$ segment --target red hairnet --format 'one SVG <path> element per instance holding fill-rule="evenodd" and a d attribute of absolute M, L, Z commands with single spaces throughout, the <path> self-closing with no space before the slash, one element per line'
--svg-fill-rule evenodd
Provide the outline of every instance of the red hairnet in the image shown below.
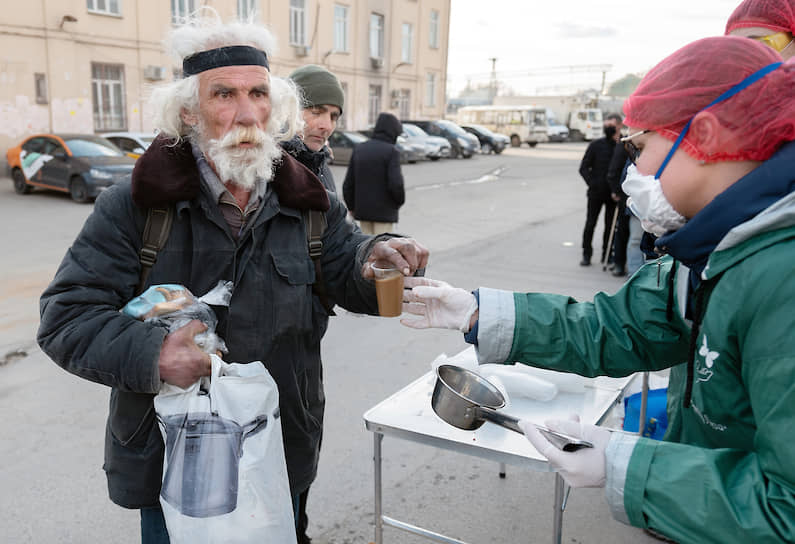
<path fill-rule="evenodd" d="M 751 27 L 761 27 L 768 28 L 776 32 L 786 32 L 795 33 L 795 0 L 744 0 L 734 11 L 727 22 L 725 31 L 727 35 L 732 31 L 738 28 Z"/>
<path fill-rule="evenodd" d="M 741 37 L 726 36 L 701 39 L 680 49 L 655 66 L 643 79 L 623 106 L 626 116 L 624 123 L 634 129 L 652 130 L 671 140 L 675 140 L 689 120 L 723 93 L 759 70 L 782 59 L 774 50 L 756 41 Z M 795 140 L 795 57 L 731 97 L 709 108 L 725 130 L 721 135 L 721 152 L 710 154 L 700 151 L 688 132 L 680 146 L 694 158 L 713 162 L 729 160 L 766 160 L 784 143 Z"/>

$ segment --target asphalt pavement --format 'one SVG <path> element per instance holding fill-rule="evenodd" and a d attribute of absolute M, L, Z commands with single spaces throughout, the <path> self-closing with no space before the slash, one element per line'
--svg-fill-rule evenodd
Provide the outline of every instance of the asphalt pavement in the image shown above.
<path fill-rule="evenodd" d="M 108 542 L 131 543 L 139 541 L 138 513 L 113 506 L 108 500 L 101 461 L 108 390 L 70 375 L 48 360 L 35 345 L 39 297 L 92 206 L 74 204 L 64 195 L 40 192 L 22 196 L 14 194 L 10 180 L 0 178 L 0 215 L 5 235 L 0 243 L 4 263 L 0 272 L 0 412 L 4 414 L 0 447 L 0 543 Z M 543 144 L 534 149 L 510 149 L 502 154 L 403 166 L 408 195 L 397 230 L 415 237 L 432 250 L 427 275 L 469 289 L 485 286 L 514 290 L 560 292 L 586 301 L 599 291 L 615 292 L 623 283 L 598 266 L 579 267 L 581 229 L 585 216 L 585 185 L 576 173 L 584 144 Z M 437 354 L 454 354 L 467 347 L 460 333 L 449 331 L 415 331 L 401 326 L 397 320 L 355 315 L 342 311 L 332 320 L 323 345 L 327 407 L 321 466 L 309 499 L 310 534 L 317 544 L 367 543 L 373 539 L 373 439 L 361 420 L 365 411 L 426 372 Z M 552 540 L 553 476 L 509 467 L 506 479 L 499 478 L 496 463 L 387 437 L 383 443 L 384 509 L 387 514 L 474 544 L 544 543 Z M 612 521 L 600 489 L 573 490 L 564 517 L 564 543 L 654 542 L 637 529 Z M 397 544 L 427 541 L 387 527 L 384 542 Z M 340 187 L 346 168 L 334 166 L 334 174 Z"/>

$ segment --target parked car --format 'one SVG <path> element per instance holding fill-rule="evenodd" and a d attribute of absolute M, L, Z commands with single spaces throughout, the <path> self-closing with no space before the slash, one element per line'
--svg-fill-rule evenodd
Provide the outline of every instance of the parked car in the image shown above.
<path fill-rule="evenodd" d="M 400 154 L 400 159 L 401 163 L 415 163 L 425 158 L 425 146 L 416 142 L 411 142 L 403 135 L 399 135 L 395 144 Z M 366 129 L 359 132 L 368 139 L 373 137 L 373 129 Z"/>
<path fill-rule="evenodd" d="M 469 133 L 474 135 L 479 141 L 482 153 L 487 154 L 491 152 L 499 154 L 503 151 L 510 141 L 508 137 L 504 135 L 494 133 L 487 128 L 480 125 L 473 124 L 461 127 Z"/>
<path fill-rule="evenodd" d="M 416 141 L 410 141 L 405 135 L 400 135 L 397 139 L 396 145 L 400 153 L 401 163 L 415 163 L 426 158 L 426 149 L 424 143 Z"/>
<path fill-rule="evenodd" d="M 28 194 L 35 186 L 69 193 L 74 201 L 86 202 L 95 198 L 100 192 L 130 175 L 136 160 L 126 155 L 110 141 L 102 137 L 90 134 L 39 134 L 27 138 L 18 145 L 6 151 L 15 191 L 19 194 Z"/>
<path fill-rule="evenodd" d="M 469 158 L 479 151 L 480 147 L 476 137 L 469 134 L 456 124 L 447 120 L 408 120 L 403 122 L 412 124 L 418 126 L 430 135 L 435 136 L 443 137 L 447 139 L 451 146 L 451 156 L 455 158 L 460 157 Z"/>
<path fill-rule="evenodd" d="M 369 138 L 361 133 L 350 131 L 343 131 L 337 130 L 329 136 L 328 144 L 332 153 L 330 164 L 347 165 L 350 161 L 351 156 L 355 146 L 367 140 Z"/>
<path fill-rule="evenodd" d="M 117 132 L 113 133 L 105 133 L 100 135 L 113 143 L 129 156 L 136 159 L 142 155 L 156 137 L 156 135 L 152 133 L 128 132 Z"/>
<path fill-rule="evenodd" d="M 422 144 L 424 148 L 425 157 L 433 161 L 437 160 L 443 157 L 449 157 L 451 153 L 451 146 L 448 140 L 445 138 L 429 135 L 418 126 L 408 123 L 403 123 L 404 136 L 410 141 Z"/>

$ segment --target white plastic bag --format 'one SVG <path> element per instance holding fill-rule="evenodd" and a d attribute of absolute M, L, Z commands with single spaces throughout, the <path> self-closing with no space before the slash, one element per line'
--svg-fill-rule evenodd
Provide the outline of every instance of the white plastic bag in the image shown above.
<path fill-rule="evenodd" d="M 164 383 L 154 401 L 160 428 L 166 448 L 160 500 L 171 543 L 296 543 L 296 536 L 293 511 L 285 460 L 276 382 L 261 363 L 229 364 L 212 354 L 212 375 L 197 382 L 186 389 Z"/>

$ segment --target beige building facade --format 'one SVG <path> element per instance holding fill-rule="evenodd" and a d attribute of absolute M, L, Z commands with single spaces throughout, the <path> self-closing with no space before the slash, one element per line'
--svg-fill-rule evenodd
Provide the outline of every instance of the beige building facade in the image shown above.
<path fill-rule="evenodd" d="M 0 158 L 4 163 L 6 150 L 28 135 L 44 132 L 101 133 L 111 131 L 150 132 L 152 127 L 145 100 L 152 85 L 178 77 L 181 69 L 163 52 L 162 40 L 175 20 L 205 5 L 214 8 L 224 20 L 251 17 L 269 26 L 278 38 L 279 50 L 271 60 L 271 73 L 286 77 L 295 68 L 308 63 L 320 64 L 337 74 L 346 91 L 346 106 L 340 126 L 354 130 L 370 127 L 380 111 L 389 111 L 401 118 L 441 118 L 444 112 L 448 37 L 451 0 L 43 0 L 35 2 L 2 1 L 4 14 L 0 22 Z"/>

